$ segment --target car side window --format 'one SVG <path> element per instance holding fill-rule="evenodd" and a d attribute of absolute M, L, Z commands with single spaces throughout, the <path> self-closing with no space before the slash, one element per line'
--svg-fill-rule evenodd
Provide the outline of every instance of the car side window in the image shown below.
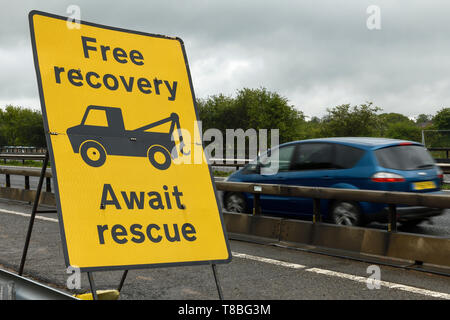
<path fill-rule="evenodd" d="M 335 169 L 348 169 L 354 167 L 359 160 L 361 159 L 365 152 L 364 150 L 353 147 L 337 144 L 335 146 L 334 159 Z"/>
<path fill-rule="evenodd" d="M 305 143 L 299 145 L 298 151 L 295 156 L 293 160 L 292 166 L 292 170 L 307 170 L 330 169 L 335 167 L 333 162 L 334 154 L 334 149 L 332 144 L 324 143 Z"/>
<path fill-rule="evenodd" d="M 290 146 L 286 146 L 279 149 L 278 160 L 278 165 L 279 171 L 289 171 L 291 166 L 291 162 L 293 155 L 295 147 L 295 145 L 288 145 Z M 277 161 L 276 157 L 273 161 Z"/>
<path fill-rule="evenodd" d="M 291 163 L 295 148 L 295 145 L 288 145 L 280 148 L 276 148 L 264 154 L 256 161 L 249 164 L 244 168 L 243 173 L 258 173 L 259 169 L 261 174 L 270 175 L 285 171 L 289 171 L 291 167 Z"/>
<path fill-rule="evenodd" d="M 261 174 L 266 175 L 271 175 L 279 173 L 277 172 L 282 172 L 289 171 L 291 167 L 291 163 L 295 148 L 295 145 L 287 145 L 289 146 L 284 146 L 280 148 L 273 149 L 269 157 L 267 154 L 260 159 L 261 170 Z"/>

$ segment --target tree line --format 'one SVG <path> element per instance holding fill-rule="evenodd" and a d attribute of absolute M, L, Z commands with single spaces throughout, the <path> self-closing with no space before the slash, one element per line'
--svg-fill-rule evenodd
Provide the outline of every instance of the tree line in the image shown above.
<path fill-rule="evenodd" d="M 238 91 L 235 97 L 219 94 L 198 100 L 199 117 L 202 121 L 203 129 L 216 128 L 223 130 L 227 128 L 258 129 L 263 128 L 267 129 L 278 128 L 280 135 L 280 143 L 296 140 L 329 137 L 380 137 L 409 140 L 422 142 L 422 130 L 450 130 L 450 108 L 442 108 L 434 115 L 420 114 L 413 120 L 399 113 L 386 113 L 379 107 L 370 102 L 358 105 L 343 104 L 326 109 L 326 114 L 322 117 L 309 117 L 289 103 L 288 99 L 264 88 L 254 89 L 245 88 Z M 426 146 L 450 146 L 450 134 L 433 132 L 426 137 Z"/>
<path fill-rule="evenodd" d="M 46 145 L 43 124 L 42 115 L 40 111 L 24 108 L 17 106 L 8 105 L 3 109 L 0 108 L 0 146 L 22 146 L 45 147 Z"/>
<path fill-rule="evenodd" d="M 262 88 L 253 89 L 243 88 L 233 96 L 221 94 L 213 95 L 206 98 L 197 99 L 198 113 L 204 131 L 211 128 L 219 129 L 225 134 L 225 129 L 279 129 L 279 139 L 280 143 L 311 138 L 357 136 L 394 138 L 422 142 L 422 130 L 450 130 L 450 108 L 442 108 L 434 115 L 420 114 L 413 120 L 399 113 L 386 113 L 379 107 L 370 102 L 358 105 L 344 104 L 332 107 L 326 109 L 326 114 L 322 117 L 309 117 L 302 111 L 290 104 L 287 98 L 275 92 Z M 42 147 L 46 145 L 41 111 L 16 106 L 7 105 L 4 109 L 0 109 L 0 146 L 27 146 Z M 440 133 L 434 133 L 427 136 L 426 142 L 427 146 L 450 146 L 450 134 Z"/>

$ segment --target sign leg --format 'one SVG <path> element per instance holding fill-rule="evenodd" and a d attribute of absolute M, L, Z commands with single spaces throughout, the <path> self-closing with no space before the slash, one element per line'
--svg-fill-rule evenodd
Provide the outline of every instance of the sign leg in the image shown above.
<path fill-rule="evenodd" d="M 97 292 L 93 276 L 91 272 L 87 272 L 87 274 L 90 286 L 91 291 L 93 299 L 94 300 L 98 300 Z"/>
<path fill-rule="evenodd" d="M 30 219 L 27 233 L 24 247 L 18 274 L 22 276 L 24 267 L 28 249 L 30 241 L 36 213 L 38 206 L 41 192 L 43 183 L 45 176 L 47 166 L 48 164 L 49 154 L 47 150 L 44 160 L 41 172 L 34 202 Z"/>
<path fill-rule="evenodd" d="M 120 282 L 117 290 L 120 292 L 123 286 L 128 273 L 128 270 L 125 270 L 121 278 L 121 281 Z"/>
<path fill-rule="evenodd" d="M 217 275 L 216 265 L 214 264 L 212 264 L 212 269 L 216 286 L 218 292 L 219 298 L 220 300 L 224 300 L 223 297 L 222 289 Z"/>

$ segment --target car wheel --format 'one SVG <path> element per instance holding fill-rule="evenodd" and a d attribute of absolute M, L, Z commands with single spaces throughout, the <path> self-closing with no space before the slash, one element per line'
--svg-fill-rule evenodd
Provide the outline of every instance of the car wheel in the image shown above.
<path fill-rule="evenodd" d="M 148 158 L 151 164 L 156 168 L 160 170 L 165 170 L 169 168 L 171 164 L 171 156 L 169 152 L 166 148 L 163 147 L 158 145 L 153 145 L 155 146 L 151 146 L 148 150 Z"/>
<path fill-rule="evenodd" d="M 86 141 L 81 145 L 80 149 L 80 153 L 82 158 L 87 165 L 94 167 L 99 167 L 103 165 L 105 163 L 106 159 L 106 152 L 103 146 L 99 143 L 95 141 Z"/>
<path fill-rule="evenodd" d="M 245 213 L 247 208 L 246 201 L 243 195 L 239 193 L 230 193 L 225 196 L 225 201 L 224 199 L 225 205 L 225 209 L 230 212 Z"/>
<path fill-rule="evenodd" d="M 331 216 L 334 223 L 338 225 L 356 226 L 361 225 L 362 221 L 361 220 L 360 208 L 356 203 L 344 201 L 340 201 L 335 203 L 332 207 Z"/>

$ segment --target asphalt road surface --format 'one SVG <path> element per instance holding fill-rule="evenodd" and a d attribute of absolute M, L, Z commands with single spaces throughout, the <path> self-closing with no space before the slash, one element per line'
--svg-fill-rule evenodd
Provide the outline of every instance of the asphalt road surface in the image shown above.
<path fill-rule="evenodd" d="M 233 258 L 231 263 L 216 266 L 225 299 L 248 299 L 252 300 L 279 299 L 287 300 L 332 299 L 378 300 L 391 299 L 450 299 L 450 277 L 379 265 L 381 283 L 367 283 L 373 273 L 371 264 L 268 245 L 262 245 L 236 241 L 230 241 Z M 165 300 L 177 299 L 196 300 L 218 299 L 211 266 L 189 266 L 135 270 L 130 271 L 120 296 L 122 300 L 140 299 Z M 54 213 L 37 215 L 25 267 L 25 275 L 38 281 L 72 293 L 66 287 L 67 276 L 62 250 L 57 217 Z M 12 201 L 0 200 L 0 268 L 17 271 L 20 261 L 31 209 L 30 205 Z M 104 271 L 93 273 L 99 290 L 116 288 L 122 275 L 122 271 Z M 89 286 L 86 275 L 82 273 L 81 288 L 75 292 L 89 291 Z"/>

